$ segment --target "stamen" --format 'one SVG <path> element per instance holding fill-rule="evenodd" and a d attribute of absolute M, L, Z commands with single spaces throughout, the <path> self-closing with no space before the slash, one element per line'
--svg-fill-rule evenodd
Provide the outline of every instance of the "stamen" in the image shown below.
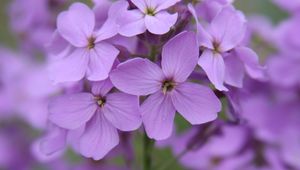
<path fill-rule="evenodd" d="M 93 49 L 95 46 L 95 41 L 96 39 L 94 37 L 90 37 L 88 40 L 88 47 L 87 45 L 88 49 Z"/>
<path fill-rule="evenodd" d="M 106 99 L 103 97 L 96 97 L 97 102 L 98 106 L 101 106 L 99 107 L 103 108 L 106 102 Z"/>
<path fill-rule="evenodd" d="M 218 41 L 213 41 L 213 44 L 214 52 L 219 53 L 220 53 L 220 43 L 216 42 Z"/>
<path fill-rule="evenodd" d="M 176 84 L 174 84 L 176 83 L 171 80 L 167 80 L 163 82 L 162 86 L 162 90 L 165 95 L 167 92 L 168 92 L 173 90 Z"/>
<path fill-rule="evenodd" d="M 146 14 L 152 16 L 156 15 L 155 14 L 155 9 L 151 8 L 147 8 L 146 10 Z"/>

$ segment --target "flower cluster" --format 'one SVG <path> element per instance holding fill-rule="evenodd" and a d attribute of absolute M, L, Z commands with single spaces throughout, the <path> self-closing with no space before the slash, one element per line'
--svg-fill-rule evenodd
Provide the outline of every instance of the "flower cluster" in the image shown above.
<path fill-rule="evenodd" d="M 199 170 L 300 170 L 300 94 L 300 43 L 298 27 L 300 23 L 300 3 L 296 0 L 273 0 L 284 12 L 288 17 L 275 26 L 266 18 L 255 16 L 249 17 L 235 7 L 233 0 L 119 0 L 115 1 L 103 0 L 94 0 L 90 3 L 61 0 L 13 0 L 8 9 L 11 30 L 16 36 L 18 53 L 6 47 L 0 47 L 0 122 L 4 122 L 0 130 L 0 169 L 30 169 L 39 167 L 41 161 L 43 166 L 52 169 L 142 169 L 137 157 L 141 156 L 139 145 L 143 144 L 144 169 L 169 169 L 173 166 Z M 171 148 L 172 156 L 168 162 L 152 157 L 152 150 L 163 151 L 166 147 Z M 117 167 L 109 162 L 121 155 L 124 160 L 124 166 Z M 65 158 L 74 157 L 80 159 L 73 165 Z M 24 141 L 16 147 L 12 144 Z"/>

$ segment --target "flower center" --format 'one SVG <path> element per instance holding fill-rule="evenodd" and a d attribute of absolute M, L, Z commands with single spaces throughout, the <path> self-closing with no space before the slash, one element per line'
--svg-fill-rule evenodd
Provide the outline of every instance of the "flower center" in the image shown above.
<path fill-rule="evenodd" d="M 222 162 L 222 158 L 218 157 L 215 157 L 211 158 L 211 161 L 212 165 L 218 165 Z"/>
<path fill-rule="evenodd" d="M 176 84 L 173 80 L 165 80 L 162 85 L 162 90 L 165 95 L 166 93 L 173 90 Z"/>
<path fill-rule="evenodd" d="M 146 14 L 152 16 L 156 15 L 155 14 L 155 9 L 154 9 L 150 7 L 149 6 L 146 10 Z"/>
<path fill-rule="evenodd" d="M 220 53 L 221 52 L 220 49 L 220 43 L 216 42 L 218 41 L 213 41 L 213 46 L 215 54 L 216 53 Z"/>
<path fill-rule="evenodd" d="M 93 36 L 89 38 L 88 39 L 88 47 L 87 45 L 88 49 L 93 49 L 95 46 L 95 40 L 96 40 Z"/>
<path fill-rule="evenodd" d="M 105 97 L 98 97 L 96 98 L 98 106 L 101 106 L 99 107 L 103 108 L 106 102 L 106 101 Z"/>

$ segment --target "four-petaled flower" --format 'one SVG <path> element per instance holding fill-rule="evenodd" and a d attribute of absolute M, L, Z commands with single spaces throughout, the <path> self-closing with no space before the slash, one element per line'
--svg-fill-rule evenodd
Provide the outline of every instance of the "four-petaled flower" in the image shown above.
<path fill-rule="evenodd" d="M 75 81 L 81 80 L 86 75 L 87 79 L 93 81 L 98 81 L 106 79 L 119 52 L 115 47 L 108 43 L 103 41 L 117 34 L 116 29 L 112 29 L 113 25 L 108 21 L 97 31 L 94 32 L 95 26 L 95 14 L 91 9 L 84 4 L 80 3 L 74 3 L 69 9 L 68 11 L 63 12 L 58 16 L 57 23 L 57 27 L 58 31 L 63 38 L 70 43 L 73 48 L 67 55 L 53 62 L 50 66 L 50 76 L 53 81 L 57 83 Z"/>
<path fill-rule="evenodd" d="M 245 70 L 251 78 L 261 79 L 265 79 L 264 68 L 258 64 L 258 57 L 254 51 L 242 45 L 242 41 L 245 35 L 246 28 L 246 24 L 244 16 L 240 12 L 235 10 L 231 6 L 225 7 L 219 12 L 209 25 L 205 31 L 198 21 L 196 13 L 192 6 L 189 4 L 189 8 L 197 23 L 198 42 L 200 47 L 204 49 L 198 62 L 205 72 L 210 80 L 218 90 L 225 91 L 229 90 L 224 86 L 224 82 L 235 87 L 242 87 L 244 74 Z"/>
<path fill-rule="evenodd" d="M 168 32 L 172 26 L 176 23 L 178 15 L 177 13 L 173 14 L 170 14 L 165 10 L 181 0 L 131 0 L 132 2 L 139 9 L 128 10 L 123 13 L 122 17 L 119 18 L 120 24 L 119 33 L 124 36 L 132 36 L 137 35 L 143 33 L 147 30 L 152 33 L 160 35 Z"/>
<path fill-rule="evenodd" d="M 61 96 L 58 97 L 49 104 L 49 119 L 58 126 L 70 130 L 74 130 L 79 128 L 85 126 L 85 130 L 79 140 L 79 150 L 81 154 L 87 157 L 91 157 L 96 160 L 103 158 L 107 153 L 119 143 L 119 139 L 117 129 L 124 131 L 130 131 L 135 130 L 140 127 L 142 121 L 141 120 L 138 97 L 120 92 L 109 93 L 113 86 L 108 78 L 107 80 L 93 83 L 91 93 L 80 93 Z"/>
<path fill-rule="evenodd" d="M 197 47 L 196 36 L 193 32 L 183 32 L 172 39 L 163 47 L 162 54 L 162 69 L 154 63 L 150 62 L 148 59 L 136 58 L 125 62 L 119 65 L 110 75 L 113 84 L 120 90 L 129 94 L 136 95 L 150 95 L 144 102 L 141 107 L 142 118 L 147 133 L 149 137 L 158 140 L 166 139 L 170 136 L 173 128 L 173 122 L 176 110 L 187 120 L 192 124 L 202 124 L 213 120 L 217 118 L 217 114 L 221 109 L 221 103 L 212 91 L 212 90 L 207 87 L 195 83 L 185 82 L 194 69 L 197 64 L 198 56 L 199 52 Z"/>

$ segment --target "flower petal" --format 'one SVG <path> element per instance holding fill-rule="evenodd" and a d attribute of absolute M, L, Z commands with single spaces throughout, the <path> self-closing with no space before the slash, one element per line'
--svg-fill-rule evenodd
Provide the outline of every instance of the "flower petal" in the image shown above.
<path fill-rule="evenodd" d="M 49 133 L 44 137 L 46 138 L 41 139 L 40 144 L 40 149 L 43 154 L 47 155 L 51 155 L 59 151 L 62 151 L 66 146 L 67 131 L 66 130 L 53 125 L 53 127 L 51 127 Z"/>
<path fill-rule="evenodd" d="M 259 64 L 259 59 L 257 55 L 252 49 L 245 47 L 240 47 L 235 49 L 235 54 L 236 52 L 237 57 L 239 57 L 242 62 L 243 60 L 245 67 L 246 71 L 250 77 L 261 80 L 265 80 L 266 78 L 265 72 L 265 68 L 260 65 Z"/>
<path fill-rule="evenodd" d="M 154 0 L 152 1 L 156 1 L 157 6 L 156 10 L 157 12 L 168 8 L 176 4 L 176 3 L 182 1 L 180 0 Z"/>
<path fill-rule="evenodd" d="M 110 79 L 106 79 L 106 80 L 95 82 L 92 83 L 92 91 L 93 95 L 98 96 L 104 96 L 113 88 L 113 84 L 111 83 Z"/>
<path fill-rule="evenodd" d="M 101 112 L 97 112 L 93 117 L 87 124 L 86 130 L 80 139 L 80 153 L 86 157 L 92 158 L 95 160 L 99 160 L 101 159 L 111 150 L 119 143 L 119 138 L 118 133 L 116 128 L 112 126 Z"/>
<path fill-rule="evenodd" d="M 108 78 L 108 75 L 111 70 L 115 60 L 119 53 L 119 51 L 113 46 L 107 43 L 103 42 L 99 43 L 98 42 L 94 48 L 90 50 L 90 56 L 89 69 L 87 79 L 93 81 L 99 81 Z"/>
<path fill-rule="evenodd" d="M 240 88 L 242 88 L 243 84 L 244 72 L 245 72 L 244 65 L 241 60 L 232 54 L 230 54 L 224 58 L 226 68 L 225 69 L 225 80 L 226 84 L 227 84 Z"/>
<path fill-rule="evenodd" d="M 127 61 L 119 65 L 116 69 L 111 72 L 110 77 L 113 84 L 120 90 L 126 93 L 134 95 L 148 95 L 160 90 L 164 77 L 162 71 L 158 66 L 147 59 L 137 58 L 135 58 Z"/>
<path fill-rule="evenodd" d="M 161 35 L 166 33 L 169 32 L 170 28 L 176 23 L 178 15 L 177 13 L 173 14 L 169 14 L 169 13 L 165 11 L 161 11 L 153 16 L 149 15 L 146 15 L 145 18 L 145 25 L 146 27 L 151 33 Z"/>
<path fill-rule="evenodd" d="M 50 59 L 54 58 L 56 59 L 60 58 L 61 55 L 70 48 L 70 44 L 61 36 L 57 30 L 55 30 L 50 39 L 50 41 L 46 44 L 45 44 L 47 52 L 51 57 L 49 57 Z"/>
<path fill-rule="evenodd" d="M 121 13 L 119 12 L 123 12 L 125 11 L 129 8 L 129 4 L 128 1 L 120 0 L 122 1 L 116 1 L 112 3 L 109 9 L 108 13 L 108 17 L 111 19 L 117 19 L 120 15 Z"/>
<path fill-rule="evenodd" d="M 137 7 L 138 7 L 139 10 L 143 12 L 145 12 L 147 8 L 147 6 L 146 1 L 148 0 L 131 0 L 132 3 Z"/>
<path fill-rule="evenodd" d="M 122 36 L 130 37 L 144 33 L 146 30 L 146 28 L 144 18 L 144 14 L 142 13 L 138 10 L 131 10 L 123 13 L 122 17 L 118 20 L 120 25 L 119 32 L 119 34 L 124 35 Z"/>
<path fill-rule="evenodd" d="M 198 84 L 185 82 L 181 84 L 176 87 L 171 96 L 174 106 L 179 113 L 188 121 L 193 125 L 205 123 L 216 119 L 217 117 L 217 113 L 221 111 L 221 103 L 219 100 L 210 88 Z"/>
<path fill-rule="evenodd" d="M 67 136 L 67 141 L 68 145 L 70 145 L 75 152 L 79 152 L 80 148 L 79 145 L 80 147 L 79 143 L 80 145 L 80 140 L 79 140 L 83 133 L 84 133 L 86 126 L 86 124 L 84 124 L 84 125 L 74 130 L 69 130 Z"/>
<path fill-rule="evenodd" d="M 77 47 L 83 47 L 87 45 L 88 43 L 88 37 L 91 36 L 95 26 L 95 16 L 93 12 L 89 7 L 82 3 L 74 3 L 69 9 L 68 11 L 64 12 L 61 13 L 58 17 L 57 22 L 57 26 L 58 30 L 62 37 L 63 37 L 73 45 Z"/>
<path fill-rule="evenodd" d="M 225 68 L 224 61 L 222 57 L 219 53 L 215 53 L 210 50 L 205 50 L 202 55 L 201 55 L 199 60 L 198 63 L 203 69 L 207 75 L 209 79 L 214 85 L 218 90 L 223 91 L 227 91 L 228 89 L 223 85 L 224 81 L 225 73 Z"/>
<path fill-rule="evenodd" d="M 108 121 L 109 120 L 110 121 L 112 125 L 120 130 L 125 131 L 130 131 L 135 130 L 140 127 L 142 120 L 141 122 L 141 117 L 139 109 L 139 98 L 136 96 L 130 95 L 123 93 L 115 93 L 107 95 L 106 100 L 105 106 L 101 109 Z"/>
<path fill-rule="evenodd" d="M 117 1 L 113 3 L 112 3 L 110 8 L 109 9 L 108 14 L 108 18 L 104 23 L 97 33 L 96 37 L 96 42 L 110 38 L 114 36 L 118 33 L 119 27 L 120 26 L 118 21 L 122 14 L 128 10 L 126 9 L 130 6 L 129 5 L 127 1 Z"/>
<path fill-rule="evenodd" d="M 108 20 L 104 22 L 101 28 L 97 31 L 96 35 L 96 39 L 95 41 L 96 43 L 101 41 L 104 40 L 108 39 L 116 35 L 117 35 L 118 31 L 118 26 L 114 20 L 112 20 L 108 19 Z"/>
<path fill-rule="evenodd" d="M 184 32 L 179 34 L 173 38 L 166 44 L 164 46 L 162 52 L 162 69 L 167 78 L 172 78 L 177 82 L 181 82 L 185 81 L 192 72 L 197 64 L 199 53 L 195 34 L 191 32 Z"/>
<path fill-rule="evenodd" d="M 70 55 L 62 59 L 60 59 L 50 64 L 49 71 L 50 80 L 51 79 L 56 83 L 67 82 L 78 81 L 82 79 L 86 73 L 89 60 L 89 53 L 86 49 L 82 48 L 78 48 L 73 51 Z"/>
<path fill-rule="evenodd" d="M 244 147 L 246 140 L 247 142 L 247 137 L 249 133 L 245 127 L 241 126 L 234 126 L 227 125 L 223 126 L 221 131 L 222 135 L 218 135 L 211 138 L 209 143 L 205 146 L 209 149 L 211 155 L 217 155 L 222 157 L 226 157 L 237 153 Z"/>
<path fill-rule="evenodd" d="M 143 122 L 147 133 L 148 137 L 151 138 L 158 140 L 162 140 L 167 139 L 171 135 L 173 128 L 173 123 L 175 115 L 175 109 L 172 103 L 171 97 L 169 95 L 165 95 L 160 91 L 152 95 L 150 95 L 142 105 L 141 108 Z"/>
<path fill-rule="evenodd" d="M 202 46 L 210 49 L 213 49 L 212 39 L 211 35 L 207 32 L 206 31 L 199 22 L 197 15 L 197 14 L 194 7 L 190 4 L 188 4 L 188 8 L 191 13 L 193 16 L 196 22 L 197 34 L 198 46 Z"/>
<path fill-rule="evenodd" d="M 210 29 L 211 33 L 214 37 L 219 44 L 220 42 L 220 50 L 223 52 L 230 50 L 237 46 L 243 39 L 245 35 L 246 27 L 246 25 L 244 17 L 239 11 L 235 10 L 230 6 L 223 8 L 212 21 Z"/>
<path fill-rule="evenodd" d="M 285 87 L 292 87 L 299 84 L 300 80 L 300 69 L 299 64 L 300 66 L 300 60 L 296 58 L 288 58 L 280 56 L 275 56 L 277 57 L 273 57 L 268 60 L 268 66 L 267 72 L 268 70 L 268 75 L 270 78 L 270 79 L 274 84 L 279 85 Z"/>
<path fill-rule="evenodd" d="M 60 127 L 67 129 L 72 129 L 70 130 L 76 129 L 85 124 L 92 116 L 95 112 L 97 108 L 97 105 L 94 99 L 94 96 L 88 93 L 80 93 L 76 94 L 73 94 L 61 96 L 58 97 L 49 103 L 49 118 L 52 122 Z"/>

